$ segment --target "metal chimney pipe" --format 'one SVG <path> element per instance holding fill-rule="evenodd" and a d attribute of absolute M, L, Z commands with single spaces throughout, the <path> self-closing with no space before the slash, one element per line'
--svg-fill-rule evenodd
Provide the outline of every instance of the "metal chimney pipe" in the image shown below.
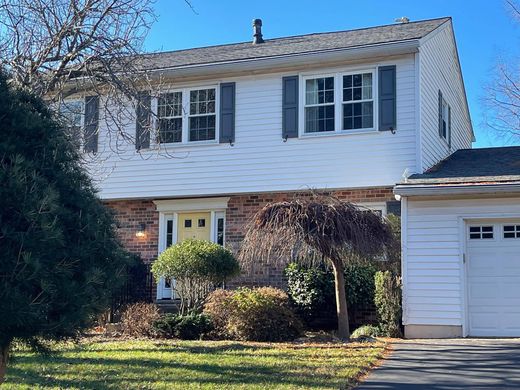
<path fill-rule="evenodd" d="M 260 19 L 254 19 L 253 22 L 253 44 L 259 44 L 264 43 L 264 41 L 262 37 L 262 20 Z"/>

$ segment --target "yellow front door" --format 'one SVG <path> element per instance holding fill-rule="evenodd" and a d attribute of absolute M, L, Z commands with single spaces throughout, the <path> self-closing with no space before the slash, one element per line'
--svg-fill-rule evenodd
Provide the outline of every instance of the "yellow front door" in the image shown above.
<path fill-rule="evenodd" d="M 178 235 L 177 242 L 181 242 L 187 239 L 210 240 L 210 233 L 211 213 L 207 212 L 198 212 L 196 213 L 182 213 L 178 215 Z"/>

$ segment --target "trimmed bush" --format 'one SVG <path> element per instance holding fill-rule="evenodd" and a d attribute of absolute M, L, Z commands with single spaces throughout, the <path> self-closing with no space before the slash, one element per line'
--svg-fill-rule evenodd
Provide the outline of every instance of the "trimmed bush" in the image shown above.
<path fill-rule="evenodd" d="M 376 273 L 375 278 L 375 284 L 376 288 L 375 293 L 375 300 L 380 328 L 383 335 L 390 337 L 402 337 L 401 326 L 401 319 L 402 315 L 401 304 L 401 281 L 400 277 L 394 275 L 389 271 L 381 271 Z"/>
<path fill-rule="evenodd" d="M 213 290 L 215 286 L 223 283 L 240 272 L 239 264 L 230 251 L 220 245 L 208 241 L 188 239 L 171 246 L 161 253 L 152 266 L 152 272 L 158 281 L 161 277 L 168 279 L 175 279 L 174 287 L 181 301 L 180 310 L 182 314 L 199 310 L 208 293 Z"/>
<path fill-rule="evenodd" d="M 286 341 L 295 339 L 302 334 L 303 327 L 301 322 L 289 305 L 289 299 L 286 293 L 279 289 L 268 287 L 260 288 L 242 288 L 232 291 L 223 292 L 219 289 L 209 295 L 204 311 L 212 320 L 214 327 L 213 335 L 216 337 L 247 341 Z"/>
<path fill-rule="evenodd" d="M 382 335 L 381 329 L 377 326 L 371 325 L 363 325 L 359 327 L 351 334 L 351 338 L 373 337 L 378 337 Z"/>
<path fill-rule="evenodd" d="M 141 303 L 143 302 L 128 305 L 122 314 L 121 323 L 122 327 L 122 331 L 125 335 L 137 337 L 151 337 L 155 336 L 155 333 L 153 325 L 160 317 L 160 313 L 158 308 L 155 304 L 149 303 Z"/>
<path fill-rule="evenodd" d="M 157 334 L 163 337 L 170 338 L 177 338 L 185 340 L 193 340 L 200 339 L 202 336 L 211 331 L 212 327 L 211 321 L 209 317 L 203 314 L 192 313 L 187 315 L 169 314 L 164 315 L 153 324 L 154 328 Z"/>
<path fill-rule="evenodd" d="M 311 328 L 325 328 L 336 326 L 336 314 L 334 286 L 334 278 L 331 270 L 323 266 L 313 267 L 307 267 L 294 263 L 287 265 L 285 272 L 288 279 L 288 293 L 295 306 L 298 313 Z M 345 266 L 346 289 L 348 305 L 351 312 L 371 307 L 374 303 L 374 276 L 377 270 L 372 264 L 352 264 Z"/>

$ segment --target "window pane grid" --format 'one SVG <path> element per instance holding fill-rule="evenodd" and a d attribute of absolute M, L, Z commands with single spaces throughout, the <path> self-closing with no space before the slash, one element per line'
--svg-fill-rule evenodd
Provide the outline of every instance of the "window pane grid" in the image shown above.
<path fill-rule="evenodd" d="M 161 94 L 157 101 L 158 127 L 159 143 L 175 143 L 182 142 L 182 116 L 183 112 L 182 103 L 182 92 L 173 92 L 171 93 Z"/>
<path fill-rule="evenodd" d="M 373 78 L 372 73 L 359 73 L 361 74 L 344 75 L 342 79 L 343 83 L 342 96 L 343 94 L 343 130 L 349 130 L 373 128 L 374 124 L 373 89 Z"/>
<path fill-rule="evenodd" d="M 504 228 L 504 238 L 520 238 L 520 225 L 505 225 Z"/>
<path fill-rule="evenodd" d="M 216 90 L 212 88 L 208 89 L 194 90 L 190 91 L 189 126 L 189 141 L 199 141 L 214 140 L 216 137 L 216 123 L 215 106 Z"/>
<path fill-rule="evenodd" d="M 470 235 L 470 239 L 494 239 L 493 226 L 473 226 L 469 228 Z"/>
<path fill-rule="evenodd" d="M 305 112 L 304 129 L 305 133 L 312 133 L 330 131 L 335 131 L 335 120 L 334 77 L 320 77 L 322 78 L 307 79 L 305 82 L 305 101 L 304 114 Z"/>

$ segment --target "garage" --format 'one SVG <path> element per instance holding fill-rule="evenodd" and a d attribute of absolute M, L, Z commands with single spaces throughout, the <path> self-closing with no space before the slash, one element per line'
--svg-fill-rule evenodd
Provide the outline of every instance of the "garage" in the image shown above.
<path fill-rule="evenodd" d="M 492 221 L 468 222 L 467 237 L 466 275 L 467 285 L 468 313 L 468 332 L 470 336 L 489 336 L 520 337 L 520 220 Z"/>
<path fill-rule="evenodd" d="M 394 191 L 402 206 L 402 241 L 403 321 L 406 338 L 488 337 L 520 337 L 520 147 L 459 150 L 425 173 L 412 175 L 396 186 Z"/>

